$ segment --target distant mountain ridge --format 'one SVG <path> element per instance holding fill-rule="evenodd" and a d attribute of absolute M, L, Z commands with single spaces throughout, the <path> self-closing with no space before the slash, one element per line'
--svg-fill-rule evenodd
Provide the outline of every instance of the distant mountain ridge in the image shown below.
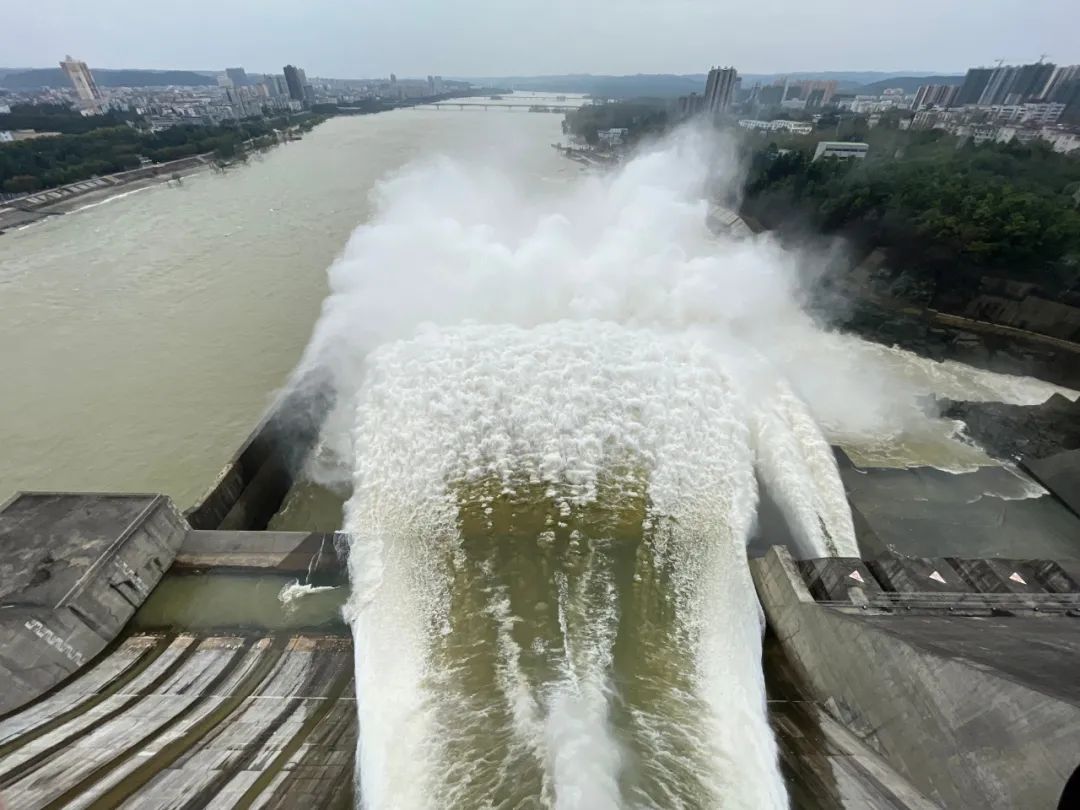
<path fill-rule="evenodd" d="M 545 90 L 554 92 L 583 93 L 605 98 L 660 97 L 673 97 L 704 90 L 705 74 L 676 75 L 671 74 L 602 75 L 581 74 L 493 77 L 455 77 L 478 85 L 500 87 L 514 90 L 529 91 Z"/>
<path fill-rule="evenodd" d="M 671 98 L 695 92 L 704 93 L 706 74 L 645 74 L 623 75 L 584 74 L 494 77 L 456 77 L 480 85 L 519 90 L 545 90 L 559 92 L 590 94 L 602 98 Z M 896 72 L 872 71 L 801 71 L 788 73 L 760 74 L 741 74 L 744 89 L 757 83 L 767 85 L 782 79 L 836 81 L 841 92 L 878 94 L 885 89 L 897 87 L 913 93 L 921 84 L 961 84 L 963 75 L 922 74 L 918 71 Z M 210 86 L 216 84 L 216 74 L 208 71 L 121 69 L 93 69 L 94 76 L 101 87 Z M 71 84 L 61 69 L 57 68 L 0 68 L 0 88 L 25 91 L 43 88 L 68 88 Z"/>
<path fill-rule="evenodd" d="M 931 76 L 909 76 L 895 77 L 865 85 L 858 89 L 859 93 L 869 95 L 878 95 L 886 89 L 895 88 L 901 88 L 908 93 L 915 92 L 920 86 L 929 84 L 946 85 L 961 85 L 965 77 L 961 75 L 933 75 Z"/>
<path fill-rule="evenodd" d="M 103 69 L 93 69 L 94 78 L 100 87 L 212 86 L 216 84 L 216 75 L 195 71 L 177 70 Z M 58 67 L 16 71 L 0 68 L 0 87 L 11 90 L 26 91 L 44 88 L 70 88 L 71 84 L 63 70 Z"/>
<path fill-rule="evenodd" d="M 474 83 L 520 90 L 546 90 L 560 92 L 587 93 L 598 97 L 615 98 L 654 97 L 674 97 L 695 92 L 704 93 L 706 73 L 695 74 L 643 74 L 618 76 L 612 75 L 576 74 L 539 76 L 481 77 L 459 77 Z M 912 92 L 923 84 L 960 84 L 963 80 L 963 75 L 949 75 L 921 74 L 917 71 L 897 72 L 873 71 L 803 71 L 787 73 L 761 74 L 740 74 L 743 88 L 747 89 L 758 83 L 766 85 L 788 78 L 794 81 L 810 80 L 837 81 L 839 91 L 874 94 L 893 87 L 903 87 L 906 92 Z"/>

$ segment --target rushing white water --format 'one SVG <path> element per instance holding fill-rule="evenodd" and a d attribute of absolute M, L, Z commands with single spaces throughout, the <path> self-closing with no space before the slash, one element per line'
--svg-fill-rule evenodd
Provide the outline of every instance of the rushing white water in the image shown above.
<path fill-rule="evenodd" d="M 722 145 L 685 130 L 608 175 L 521 186 L 512 165 L 470 165 L 439 158 L 411 167 L 378 187 L 373 220 L 359 228 L 330 272 L 331 291 L 305 363 L 330 369 L 339 397 L 325 429 L 328 457 L 347 467 L 353 494 L 346 508 L 353 595 L 348 611 L 356 642 L 360 793 L 369 808 L 513 807 L 529 800 L 559 808 L 680 807 L 780 808 L 787 804 L 766 712 L 761 666 L 761 616 L 744 556 L 755 521 L 759 485 L 767 488 L 806 555 L 857 554 L 851 517 L 824 430 L 858 444 L 926 425 L 923 383 L 892 372 L 859 340 L 822 331 L 798 305 L 802 258 L 766 238 L 719 238 L 706 228 L 706 191 L 728 184 L 735 173 Z"/>
<path fill-rule="evenodd" d="M 747 400 L 722 360 L 702 338 L 596 321 L 561 321 L 534 327 L 475 325 L 425 330 L 414 339 L 387 344 L 369 356 L 354 437 L 358 458 L 347 528 L 355 536 L 351 566 L 356 598 L 351 617 L 357 634 L 363 791 L 371 806 L 476 806 L 476 775 L 458 779 L 436 742 L 471 737 L 459 744 L 479 761 L 487 753 L 468 714 L 482 710 L 463 686 L 483 667 L 459 653 L 441 656 L 442 638 L 481 640 L 475 615 L 458 602 L 480 598 L 460 580 L 475 577 L 490 591 L 500 592 L 498 556 L 509 554 L 541 580 L 533 585 L 556 614 L 552 627 L 536 632 L 552 678 L 522 685 L 519 653 L 505 626 L 516 614 L 515 593 L 483 597 L 484 612 L 493 617 L 501 659 L 491 677 L 510 705 L 512 738 L 540 758 L 544 782 L 557 807 L 620 807 L 621 745 L 648 747 L 631 726 L 616 734 L 609 719 L 615 646 L 623 601 L 652 594 L 674 600 L 675 614 L 661 634 L 691 662 L 686 696 L 706 710 L 699 731 L 709 753 L 684 790 L 709 804 L 752 807 L 784 805 L 764 709 L 758 612 L 743 552 L 756 509 L 755 457 L 760 457 L 770 486 L 801 529 L 810 554 L 855 549 L 849 514 L 835 507 L 842 493 L 825 444 L 793 397 L 778 395 L 775 403 Z M 615 585 L 611 544 L 634 544 L 625 531 L 579 530 L 578 524 L 642 500 L 635 553 L 644 572 L 667 582 Z M 518 499 L 549 505 L 556 523 L 531 536 L 511 514 Z M 622 669 L 656 685 L 666 677 L 652 668 Z M 477 511 L 480 531 L 461 529 L 461 509 Z M 495 519 L 512 524 L 506 533 L 494 531 Z M 675 754 L 662 749 L 649 752 L 660 761 Z M 499 548 L 517 543 L 533 546 L 532 550 Z"/>

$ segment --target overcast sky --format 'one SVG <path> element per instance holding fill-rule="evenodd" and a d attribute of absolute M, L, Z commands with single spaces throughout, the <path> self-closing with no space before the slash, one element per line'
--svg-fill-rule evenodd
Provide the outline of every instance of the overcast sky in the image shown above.
<path fill-rule="evenodd" d="M 493 76 L 568 73 L 699 73 L 713 64 L 732 64 L 745 74 L 807 70 L 906 70 L 959 72 L 978 63 L 1035 61 L 1044 53 L 1057 64 L 1080 63 L 1080 1 L 1071 0 L 815 0 L 728 3 L 723 0 L 169 0 L 0 0 L 0 66 L 54 66 L 69 52 L 94 67 L 216 69 L 241 65 L 251 72 L 278 72 L 285 63 L 297 64 L 314 76 L 352 78 L 397 75 Z"/>

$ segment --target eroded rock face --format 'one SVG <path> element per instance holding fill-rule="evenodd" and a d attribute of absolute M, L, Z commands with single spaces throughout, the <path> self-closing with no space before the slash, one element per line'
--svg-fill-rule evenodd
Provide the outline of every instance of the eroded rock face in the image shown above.
<path fill-rule="evenodd" d="M 1080 404 L 1056 394 L 1043 404 L 1035 406 L 1008 405 L 1000 403 L 979 403 L 939 400 L 944 416 L 965 422 L 968 435 L 997 457 L 1005 459 L 1040 459 L 1080 448 Z"/>

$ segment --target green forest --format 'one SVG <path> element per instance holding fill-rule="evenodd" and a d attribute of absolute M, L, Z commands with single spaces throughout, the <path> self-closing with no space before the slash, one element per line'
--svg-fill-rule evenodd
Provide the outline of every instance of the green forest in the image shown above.
<path fill-rule="evenodd" d="M 752 151 L 745 189 L 747 210 L 772 225 L 797 223 L 815 232 L 842 234 L 861 247 L 887 247 L 899 263 L 946 286 L 966 273 L 1000 271 L 1015 279 L 1035 281 L 1056 289 L 1074 285 L 1080 268 L 1080 162 L 1040 144 L 958 144 L 956 139 L 941 132 L 913 133 L 902 146 L 880 142 L 865 161 L 813 160 L 810 148 L 778 149 L 775 144 Z M 896 138 L 883 132 L 880 139 Z"/>
<path fill-rule="evenodd" d="M 634 143 L 645 137 L 662 134 L 671 126 L 666 103 L 658 100 L 641 99 L 639 100 L 605 104 L 587 105 L 566 114 L 563 126 L 564 132 L 579 137 L 593 147 L 599 142 L 598 131 L 616 128 L 629 129 L 626 143 Z"/>
<path fill-rule="evenodd" d="M 103 114 L 85 116 L 70 107 L 60 104 L 15 104 L 9 113 L 0 113 L 0 130 L 32 130 L 65 134 L 80 134 L 103 128 L 119 126 L 138 119 L 133 113 L 122 113 L 113 111 Z"/>
<path fill-rule="evenodd" d="M 138 168 L 143 159 L 153 162 L 164 162 L 194 155 L 211 153 L 220 160 L 228 160 L 242 152 L 246 143 L 252 141 L 256 147 L 273 142 L 273 130 L 295 125 L 307 130 L 321 120 L 315 117 L 267 119 L 255 117 L 213 126 L 180 125 L 157 132 L 142 131 L 111 115 L 84 118 L 95 125 L 90 129 L 0 145 L 0 190 L 10 193 L 29 192 L 80 181 L 96 176 Z M 75 126 L 67 119 L 84 117 L 67 110 L 67 115 L 45 111 L 36 106 L 33 113 L 15 107 L 9 116 L 18 116 L 22 122 L 36 117 L 55 120 L 36 126 L 21 127 L 63 132 L 62 126 Z M 14 125 L 0 123 L 0 128 Z"/>

